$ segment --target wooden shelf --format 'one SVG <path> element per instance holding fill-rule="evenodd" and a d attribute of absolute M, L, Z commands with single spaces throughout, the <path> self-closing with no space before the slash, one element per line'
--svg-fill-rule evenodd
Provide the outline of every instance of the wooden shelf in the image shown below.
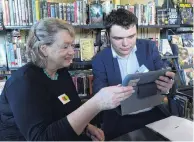
<path fill-rule="evenodd" d="M 178 58 L 178 56 L 163 56 L 162 59 L 174 59 Z"/>
<path fill-rule="evenodd" d="M 0 74 L 0 77 L 10 76 L 12 74 Z"/>
<path fill-rule="evenodd" d="M 0 67 L 0 71 L 7 71 L 7 67 Z"/>
<path fill-rule="evenodd" d="M 78 62 L 74 62 L 70 65 L 69 70 L 85 70 L 92 69 L 92 65 L 91 61 L 82 61 Z"/>
<path fill-rule="evenodd" d="M 30 26 L 5 26 L 5 29 L 8 30 L 12 30 L 16 29 L 21 30 L 28 30 L 32 27 Z"/>
<path fill-rule="evenodd" d="M 76 28 L 89 29 L 104 29 L 105 27 L 101 24 L 95 24 L 93 25 L 72 25 Z M 28 30 L 32 27 L 30 26 L 5 26 L 5 29 L 8 30 L 12 30 L 16 29 L 21 30 Z"/>
<path fill-rule="evenodd" d="M 8 69 L 11 71 L 17 70 L 21 67 L 12 67 Z"/>
<path fill-rule="evenodd" d="M 76 28 L 89 29 L 103 29 L 106 27 L 102 24 L 92 24 L 90 25 L 72 25 Z"/>
<path fill-rule="evenodd" d="M 180 27 L 193 27 L 193 24 L 181 24 Z"/>
<path fill-rule="evenodd" d="M 93 96 L 90 95 L 82 96 L 79 95 L 80 99 L 85 102 L 86 101 L 92 98 Z"/>
<path fill-rule="evenodd" d="M 142 28 L 172 28 L 187 27 L 191 27 L 194 25 L 140 25 L 137 27 Z M 103 29 L 106 27 L 102 24 L 92 24 L 90 25 L 72 25 L 76 28 L 89 29 Z M 32 27 L 30 26 L 5 26 L 5 29 L 8 30 L 12 30 L 16 29 L 23 30 L 28 30 Z"/>
<path fill-rule="evenodd" d="M 178 28 L 181 26 L 179 25 L 139 25 L 138 28 Z"/>
<path fill-rule="evenodd" d="M 74 65 L 91 65 L 92 64 L 91 61 L 83 61 L 77 62 L 79 61 L 75 61 L 71 64 Z"/>

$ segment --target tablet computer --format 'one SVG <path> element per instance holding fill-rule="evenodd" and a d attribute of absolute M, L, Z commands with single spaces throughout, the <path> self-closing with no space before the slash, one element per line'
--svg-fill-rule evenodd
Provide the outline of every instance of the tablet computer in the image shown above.
<path fill-rule="evenodd" d="M 123 101 L 121 103 L 120 111 L 121 115 L 124 115 L 139 111 L 144 109 L 156 106 L 161 104 L 165 96 L 160 94 L 162 94 L 162 92 L 158 90 L 155 82 L 159 77 L 160 76 L 165 76 L 165 74 L 166 72 L 172 70 L 170 69 L 164 69 L 166 70 L 151 71 L 146 73 L 142 73 L 130 74 L 126 76 L 122 83 L 122 86 L 129 86 L 127 85 L 133 86 L 135 91 L 130 97 Z"/>

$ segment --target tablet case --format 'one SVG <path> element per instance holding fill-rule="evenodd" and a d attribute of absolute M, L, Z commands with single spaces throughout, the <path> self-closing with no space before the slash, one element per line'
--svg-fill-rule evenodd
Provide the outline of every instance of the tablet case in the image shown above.
<path fill-rule="evenodd" d="M 167 71 L 169 71 L 169 68 L 168 70 L 164 70 L 152 71 L 145 73 L 130 74 L 126 76 L 122 83 L 123 86 L 125 86 L 129 85 L 134 86 L 135 91 L 130 97 L 125 100 L 121 102 L 121 106 L 117 108 L 117 112 L 121 114 L 122 115 L 126 115 L 131 113 L 134 112 L 148 108 L 156 106 L 161 104 L 165 96 L 158 90 L 156 85 L 155 82 L 159 77 L 160 76 L 164 76 L 166 72 Z"/>

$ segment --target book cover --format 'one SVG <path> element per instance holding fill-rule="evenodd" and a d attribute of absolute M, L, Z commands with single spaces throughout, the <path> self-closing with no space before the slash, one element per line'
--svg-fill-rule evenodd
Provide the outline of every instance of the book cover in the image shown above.
<path fill-rule="evenodd" d="M 102 5 L 95 3 L 93 4 L 91 4 L 90 7 L 90 15 L 91 23 L 95 24 L 98 23 L 102 23 L 103 22 L 103 18 Z"/>
<path fill-rule="evenodd" d="M 168 13 L 168 23 L 169 25 L 173 25 L 178 24 L 178 16 L 177 9 L 175 8 L 169 8 Z"/>
<path fill-rule="evenodd" d="M 189 68 L 193 67 L 193 56 L 194 50 L 193 39 L 193 35 L 189 33 L 187 34 L 183 34 L 181 35 L 183 43 L 183 48 L 179 48 L 180 60 L 180 65 L 184 68 Z"/>
<path fill-rule="evenodd" d="M 80 45 L 81 59 L 83 61 L 90 61 L 94 55 L 94 43 L 93 39 L 88 39 L 90 38 L 85 39 L 87 38 L 83 38 L 81 39 L 80 40 Z"/>
<path fill-rule="evenodd" d="M 191 4 L 187 3 L 181 3 L 179 6 L 179 10 L 181 17 L 181 23 L 184 24 L 193 24 L 193 9 Z"/>
<path fill-rule="evenodd" d="M 6 53 L 5 49 L 4 44 L 0 44 L 0 68 L 6 68 L 7 66 Z"/>
<path fill-rule="evenodd" d="M 165 8 L 158 8 L 156 9 L 157 23 L 159 25 L 164 25 L 168 24 L 167 11 L 167 9 Z"/>

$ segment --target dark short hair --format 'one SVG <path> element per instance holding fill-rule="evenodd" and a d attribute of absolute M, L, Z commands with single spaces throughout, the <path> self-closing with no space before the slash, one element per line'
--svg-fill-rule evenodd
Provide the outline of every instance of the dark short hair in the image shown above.
<path fill-rule="evenodd" d="M 127 29 L 131 26 L 136 25 L 138 24 L 138 20 L 136 16 L 131 12 L 125 9 L 121 8 L 116 10 L 112 10 L 112 12 L 108 15 L 106 17 L 104 23 L 106 30 L 108 33 L 109 35 L 110 31 L 110 30 L 113 25 L 117 25 Z"/>

